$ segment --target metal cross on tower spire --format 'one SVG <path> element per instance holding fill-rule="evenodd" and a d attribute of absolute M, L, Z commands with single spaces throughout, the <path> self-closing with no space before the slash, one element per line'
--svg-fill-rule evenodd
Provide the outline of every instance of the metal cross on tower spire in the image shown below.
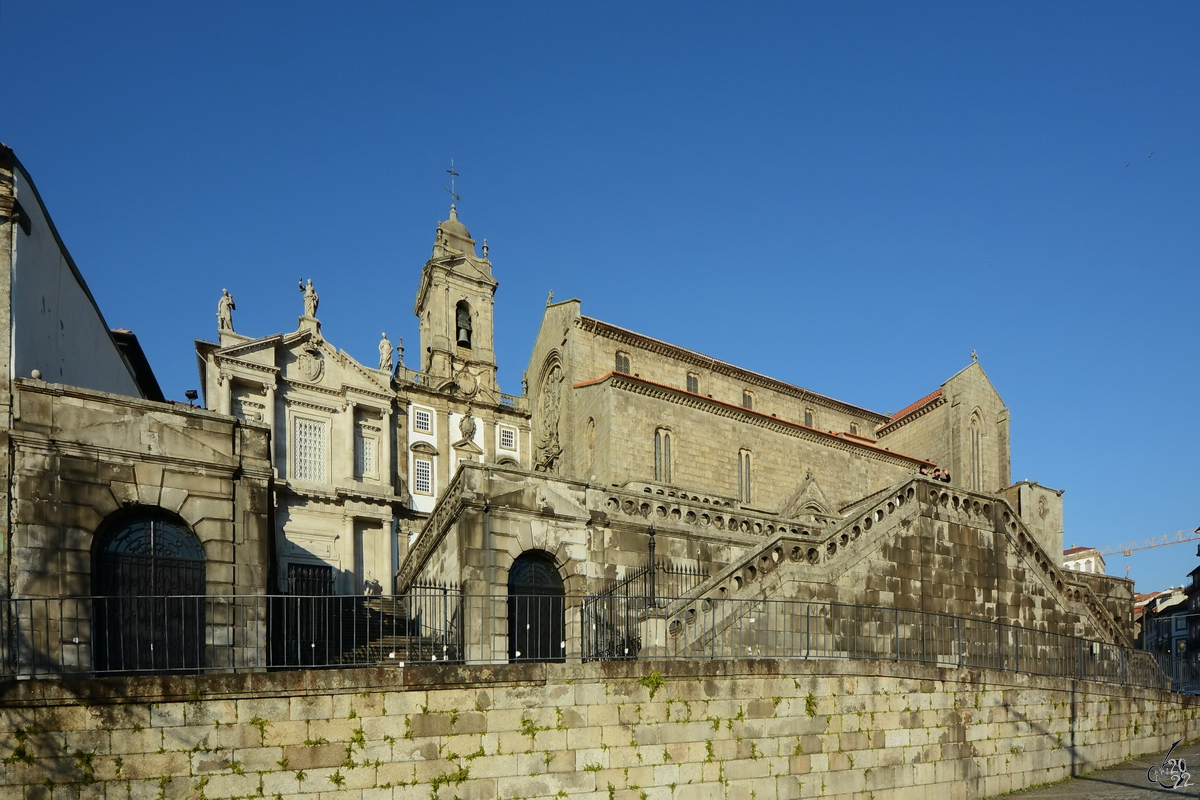
<path fill-rule="evenodd" d="M 451 177 L 451 186 L 446 188 L 456 202 L 460 201 L 460 196 L 455 193 L 455 179 L 460 174 L 455 171 L 453 159 L 451 161 L 451 167 L 446 171 Z"/>

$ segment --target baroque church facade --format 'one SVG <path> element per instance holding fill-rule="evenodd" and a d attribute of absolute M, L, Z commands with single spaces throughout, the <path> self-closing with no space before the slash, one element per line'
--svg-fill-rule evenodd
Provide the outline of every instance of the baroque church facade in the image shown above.
<path fill-rule="evenodd" d="M 230 314 L 220 316 L 218 342 L 196 341 L 207 407 L 269 429 L 273 445 L 277 589 L 288 593 L 391 594 L 400 558 L 461 462 L 531 468 L 529 418 L 524 399 L 499 392 L 492 323 L 496 283 L 484 243 L 482 257 L 453 206 L 448 218 L 437 227 L 432 254 L 421 271 L 414 312 L 420 318 L 420 367 L 410 369 L 385 335 L 381 340 L 379 363 L 365 365 L 325 340 L 317 314 L 319 299 L 310 280 L 305 290 L 305 310 L 295 331 L 254 338 L 234 333 Z"/>

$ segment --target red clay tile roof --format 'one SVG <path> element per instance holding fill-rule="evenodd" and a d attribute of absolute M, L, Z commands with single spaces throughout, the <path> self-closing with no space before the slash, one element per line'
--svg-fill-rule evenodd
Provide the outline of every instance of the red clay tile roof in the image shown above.
<path fill-rule="evenodd" d="M 918 409 L 938 398 L 942 395 L 942 389 L 940 388 L 930 394 L 902 409 L 898 412 L 892 415 L 890 419 L 895 420 L 901 418 Z"/>
<path fill-rule="evenodd" d="M 1093 547 L 1072 547 L 1063 551 L 1063 556 L 1068 556 L 1084 552 L 1097 550 Z"/>

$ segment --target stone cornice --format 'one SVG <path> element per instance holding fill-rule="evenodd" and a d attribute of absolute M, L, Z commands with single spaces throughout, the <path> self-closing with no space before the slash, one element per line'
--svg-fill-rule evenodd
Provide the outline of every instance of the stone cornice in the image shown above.
<path fill-rule="evenodd" d="M 920 417 L 935 409 L 940 407 L 948 402 L 944 394 L 910 412 L 903 417 L 892 421 L 880 427 L 876 431 L 877 437 L 881 438 L 889 434 Z"/>
<path fill-rule="evenodd" d="M 587 332 L 625 344 L 685 362 L 696 367 L 716 372 L 749 384 L 777 392 L 830 409 L 860 417 L 875 425 L 886 423 L 889 418 L 885 415 L 808 390 L 669 343 L 586 316 L 576 318 L 576 326 Z"/>
<path fill-rule="evenodd" d="M 930 463 L 920 459 L 893 452 L 862 442 L 842 437 L 713 399 L 619 373 L 611 373 L 604 378 L 584 386 L 597 385 L 606 381 L 615 389 L 642 395 L 711 413 L 715 415 L 751 424 L 776 432 L 850 452 L 856 452 L 892 464 L 905 467 L 924 465 Z"/>

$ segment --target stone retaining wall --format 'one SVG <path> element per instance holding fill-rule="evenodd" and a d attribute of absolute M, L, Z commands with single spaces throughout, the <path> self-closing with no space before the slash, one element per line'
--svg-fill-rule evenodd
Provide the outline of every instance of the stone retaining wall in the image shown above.
<path fill-rule="evenodd" d="M 845 797 L 985 797 L 1078 774 L 1146 753 L 1165 752 L 1176 739 L 1200 736 L 1196 699 L 1152 690 L 990 671 L 947 669 L 891 662 L 742 660 L 629 662 L 307 671 L 222 676 L 121 678 L 84 681 L 23 681 L 0 684 L 0 800 L 156 800 L 238 798 L 338 800 L 594 798 L 604 800 Z"/>

